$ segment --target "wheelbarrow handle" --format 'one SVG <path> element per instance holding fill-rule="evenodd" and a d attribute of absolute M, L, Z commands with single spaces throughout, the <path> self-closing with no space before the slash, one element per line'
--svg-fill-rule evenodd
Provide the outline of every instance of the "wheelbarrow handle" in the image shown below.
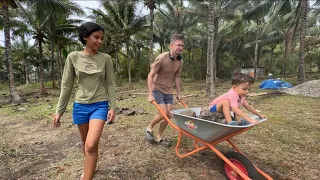
<path fill-rule="evenodd" d="M 151 103 L 154 104 L 160 113 L 168 123 L 171 127 L 179 131 L 180 131 L 180 128 L 170 120 L 166 114 L 162 109 L 157 103 L 155 100 L 152 100 Z"/>
<path fill-rule="evenodd" d="M 181 103 L 185 108 L 188 108 L 187 104 L 181 99 L 178 100 L 180 104 Z"/>

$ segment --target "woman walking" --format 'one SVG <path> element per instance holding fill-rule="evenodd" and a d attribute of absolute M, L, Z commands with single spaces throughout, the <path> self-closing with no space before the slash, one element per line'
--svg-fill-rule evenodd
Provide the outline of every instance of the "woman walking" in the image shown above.
<path fill-rule="evenodd" d="M 111 57 L 107 54 L 99 52 L 99 49 L 103 41 L 104 35 L 104 29 L 98 24 L 91 22 L 86 22 L 79 27 L 79 39 L 86 48 L 82 51 L 70 52 L 66 60 L 61 85 L 61 91 L 57 107 L 56 113 L 54 117 L 53 124 L 56 127 L 60 126 L 60 119 L 66 109 L 72 90 L 75 79 L 78 87 L 76 92 L 75 101 L 73 105 L 73 109 L 72 116 L 74 124 L 77 124 L 80 134 L 83 146 L 83 150 L 85 157 L 84 170 L 80 179 L 85 180 L 92 180 L 93 178 L 97 162 L 98 152 L 98 146 L 105 122 L 112 122 L 115 117 L 115 88 L 114 71 Z"/>

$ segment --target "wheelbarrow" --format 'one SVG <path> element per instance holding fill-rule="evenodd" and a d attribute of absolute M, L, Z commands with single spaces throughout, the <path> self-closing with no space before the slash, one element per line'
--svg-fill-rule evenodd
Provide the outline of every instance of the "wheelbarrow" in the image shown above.
<path fill-rule="evenodd" d="M 156 102 L 152 100 L 152 102 L 171 127 L 179 131 L 179 135 L 177 143 L 175 149 L 177 155 L 181 158 L 186 157 L 198 152 L 209 148 L 215 153 L 223 160 L 224 164 L 224 173 L 225 177 L 231 180 L 240 180 L 261 179 L 261 176 L 269 180 L 272 180 L 272 178 L 261 170 L 249 160 L 245 154 L 241 151 L 231 139 L 233 137 L 254 127 L 254 125 L 250 124 L 238 126 L 223 124 L 203 119 L 197 118 L 201 112 L 201 108 L 189 108 L 183 101 L 179 101 L 186 109 L 179 109 L 170 111 L 172 112 L 175 123 L 170 120 Z M 192 151 L 184 154 L 180 154 L 179 151 L 180 143 L 183 135 L 187 136 L 194 140 L 195 149 Z M 217 149 L 213 146 L 224 141 L 228 141 L 235 151 L 231 151 L 225 154 L 223 154 Z M 187 116 L 180 113 L 187 110 L 190 110 L 196 113 L 196 117 Z M 260 117 L 253 115 L 248 115 L 255 119 L 260 121 L 260 123 L 265 121 L 268 119 L 260 119 Z"/>

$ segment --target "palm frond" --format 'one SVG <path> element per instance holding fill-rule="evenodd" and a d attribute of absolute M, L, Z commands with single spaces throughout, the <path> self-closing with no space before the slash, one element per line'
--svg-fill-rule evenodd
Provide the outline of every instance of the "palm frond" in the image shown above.
<path fill-rule="evenodd" d="M 272 1 L 270 0 L 263 0 L 265 1 L 261 1 L 258 5 L 255 6 L 244 14 L 243 17 L 246 20 L 256 20 L 260 19 L 267 14 L 268 11 L 272 5 Z"/>
<path fill-rule="evenodd" d="M 311 27 L 307 29 L 307 34 L 310 36 L 320 36 L 320 26 L 313 26 L 315 27 Z"/>
<path fill-rule="evenodd" d="M 27 1 L 28 6 L 34 9 L 35 9 L 35 15 L 38 17 L 44 17 L 50 14 L 51 13 L 67 13 L 69 12 L 69 8 L 63 1 L 55 0 L 37 0 L 35 1 Z M 45 7 L 45 12 L 44 10 Z"/>

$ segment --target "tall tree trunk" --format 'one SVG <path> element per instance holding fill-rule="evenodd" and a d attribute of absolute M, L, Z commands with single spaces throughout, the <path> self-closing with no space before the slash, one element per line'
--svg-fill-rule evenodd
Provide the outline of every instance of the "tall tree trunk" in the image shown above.
<path fill-rule="evenodd" d="M 202 74 L 203 70 L 203 66 L 204 52 L 203 48 L 201 48 L 201 55 L 200 68 L 200 78 L 202 81 L 203 77 L 203 72 Z"/>
<path fill-rule="evenodd" d="M 25 82 L 26 84 L 30 84 L 29 71 L 28 73 L 27 61 L 25 57 L 23 57 L 23 60 L 22 58 L 25 73 Z"/>
<path fill-rule="evenodd" d="M 58 68 L 57 69 L 58 73 L 57 71 L 58 77 L 58 81 L 57 86 L 61 87 L 60 86 L 61 82 L 60 82 L 62 77 L 61 72 L 62 72 L 61 65 L 62 62 L 61 61 L 60 55 L 59 50 L 60 52 L 59 44 L 57 48 L 56 47 L 57 51 L 56 54 L 57 52 L 57 64 Z"/>
<path fill-rule="evenodd" d="M 255 52 L 254 67 L 254 78 L 257 79 L 257 72 L 259 55 L 259 36 L 257 35 L 255 46 Z"/>
<path fill-rule="evenodd" d="M 191 77 L 192 75 L 191 79 L 194 80 L 194 69 L 195 71 L 194 62 L 194 49 L 192 46 L 191 53 L 192 53 L 191 56 L 191 62 L 190 60 L 191 64 Z"/>
<path fill-rule="evenodd" d="M 116 74 L 115 75 L 117 84 L 120 84 L 119 71 L 119 60 L 118 53 L 118 49 L 116 49 L 116 73 L 115 71 Z"/>
<path fill-rule="evenodd" d="M 306 81 L 305 72 L 305 34 L 307 22 L 308 4 L 308 0 L 301 0 L 301 20 L 300 39 L 300 45 L 299 54 L 298 73 L 298 83 L 302 83 Z"/>
<path fill-rule="evenodd" d="M 220 54 L 218 50 L 218 48 L 217 46 L 216 54 L 215 58 L 216 57 L 215 61 L 216 63 L 215 62 L 216 68 L 215 67 L 216 70 L 216 74 L 215 78 L 217 79 L 218 78 L 218 74 L 220 70 Z"/>
<path fill-rule="evenodd" d="M 283 65 L 282 72 L 282 76 L 285 77 L 286 75 L 286 67 L 288 60 L 289 58 L 290 60 L 290 54 L 288 58 L 288 55 L 291 50 L 293 37 L 294 33 L 297 30 L 295 30 L 298 25 L 295 25 L 293 29 L 291 29 L 287 30 L 285 34 L 284 47 L 285 47 L 283 57 L 284 62 Z"/>
<path fill-rule="evenodd" d="M 255 53 L 254 68 L 254 78 L 257 79 L 257 74 L 258 60 L 259 47 L 258 38 L 255 44 Z"/>
<path fill-rule="evenodd" d="M 149 10 L 150 8 L 150 30 L 149 39 L 150 37 L 149 42 L 149 49 L 147 61 L 148 65 L 147 72 L 148 74 L 150 70 L 150 61 L 151 63 L 150 59 L 152 58 L 153 52 L 153 30 L 154 14 L 155 4 L 154 0 L 148 0 L 148 5 L 147 3 Z"/>
<path fill-rule="evenodd" d="M 39 83 L 40 81 L 40 73 L 38 72 L 40 72 L 39 68 L 40 70 L 40 66 L 38 63 L 37 67 L 36 76 L 37 80 L 36 78 L 36 83 Z"/>
<path fill-rule="evenodd" d="M 1 13 L 3 17 L 4 32 L 5 40 L 5 51 L 4 60 L 6 64 L 7 62 L 7 67 L 9 75 L 8 76 L 9 82 L 9 86 L 11 98 L 12 103 L 13 102 L 17 102 L 21 101 L 21 99 L 17 91 L 15 86 L 14 75 L 13 67 L 11 59 L 11 39 L 10 34 L 9 15 L 9 7 L 8 0 L 1 0 L 0 3 L 2 5 L 1 9 L 2 11 Z"/>
<path fill-rule="evenodd" d="M 219 18 L 216 16 L 215 15 L 214 22 L 214 39 L 215 43 L 213 51 L 214 55 L 213 69 L 213 73 L 214 77 L 213 78 L 214 84 L 216 84 L 217 74 L 217 69 L 216 65 L 217 66 L 216 62 L 218 57 L 218 53 L 217 52 L 219 43 L 218 38 L 218 34 L 219 22 Z"/>
<path fill-rule="evenodd" d="M 185 61 L 185 64 L 186 68 L 190 69 L 191 67 L 192 69 L 191 62 L 191 50 L 188 50 L 188 61 Z M 187 78 L 190 78 L 190 73 L 189 75 L 188 73 L 189 77 Z M 191 69 L 190 71 L 192 71 Z"/>
<path fill-rule="evenodd" d="M 140 61 L 141 63 L 141 48 L 142 47 L 138 46 L 138 54 L 137 61 L 138 59 L 137 63 L 138 65 Z M 138 77 L 139 81 L 141 81 L 141 74 L 143 66 L 139 66 Z M 148 66 L 150 66 L 149 63 Z"/>
<path fill-rule="evenodd" d="M 274 50 L 275 46 L 272 46 L 271 49 L 270 59 L 269 68 L 269 73 L 272 73 L 272 67 L 274 54 Z"/>
<path fill-rule="evenodd" d="M 40 87 L 40 93 L 43 94 L 47 94 L 44 84 L 44 69 L 42 55 L 43 55 L 42 52 L 42 42 L 43 41 L 39 40 L 39 67 L 40 73 L 39 71 Z"/>
<path fill-rule="evenodd" d="M 62 53 L 62 49 L 60 46 L 58 49 L 58 58 L 60 63 L 59 68 L 60 73 L 59 74 L 60 77 L 59 78 L 61 81 L 63 74 L 64 64 L 62 58 L 61 51 Z"/>
<path fill-rule="evenodd" d="M 128 75 L 129 85 L 131 89 L 132 78 L 131 75 L 131 63 L 129 55 L 129 44 L 127 41 L 126 45 L 126 49 L 127 53 L 126 51 L 128 66 Z"/>
<path fill-rule="evenodd" d="M 286 75 L 286 66 L 288 57 L 288 53 L 286 52 L 284 52 L 283 60 L 284 60 L 283 66 L 282 69 L 282 76 L 285 77 Z"/>
<path fill-rule="evenodd" d="M 318 58 L 317 67 L 319 73 L 320 71 L 320 47 L 318 50 Z"/>
<path fill-rule="evenodd" d="M 55 78 L 54 63 L 54 55 L 55 45 L 53 41 L 51 43 L 51 73 L 52 87 L 53 89 L 57 88 L 56 81 L 55 83 Z"/>
<path fill-rule="evenodd" d="M 214 54 L 215 42 L 214 23 L 215 16 L 214 3 L 215 3 L 214 0 L 210 1 L 209 0 L 208 13 L 208 39 L 207 58 L 207 65 L 206 84 L 206 93 L 209 98 L 213 98 L 214 96 L 214 74 L 213 70 L 214 66 Z"/>

